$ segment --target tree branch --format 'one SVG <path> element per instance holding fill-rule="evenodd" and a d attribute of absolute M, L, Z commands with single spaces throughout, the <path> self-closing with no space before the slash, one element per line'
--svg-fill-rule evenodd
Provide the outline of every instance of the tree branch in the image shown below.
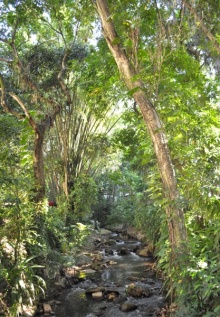
<path fill-rule="evenodd" d="M 9 43 L 9 41 L 7 39 L 1 38 L 0 37 L 0 42 Z"/>
<path fill-rule="evenodd" d="M 54 100 L 44 97 L 40 92 L 40 90 L 37 85 L 28 75 L 23 64 L 22 63 L 19 57 L 16 46 L 15 45 L 13 41 L 11 44 L 11 45 L 15 59 L 17 61 L 16 65 L 18 69 L 18 73 L 23 83 L 26 85 L 37 94 L 37 98 L 43 103 L 47 104 L 48 105 L 54 106 L 55 103 L 58 107 L 59 106 Z M 33 101 L 36 102 L 36 100 Z"/>
<path fill-rule="evenodd" d="M 203 22 L 203 19 L 199 17 L 196 11 L 191 5 L 190 3 L 189 3 L 185 0 L 183 0 L 183 2 L 190 12 L 194 17 L 196 22 L 197 22 L 199 26 L 202 30 L 203 32 L 206 36 L 213 44 L 217 52 L 220 53 L 220 46 L 215 37 L 211 32 L 206 26 Z"/>
<path fill-rule="evenodd" d="M 4 81 L 2 76 L 0 73 L 0 77 L 1 93 L 1 104 L 4 109 L 7 113 L 9 113 L 13 115 L 19 119 L 24 119 L 25 117 L 25 116 L 18 112 L 12 109 L 6 102 L 6 97 Z"/>
<path fill-rule="evenodd" d="M 30 124 L 37 133 L 38 130 L 38 126 L 30 114 L 23 102 L 18 96 L 11 92 L 9 92 L 9 94 L 20 106 L 24 112 Z"/>
<path fill-rule="evenodd" d="M 11 40 L 12 38 L 12 43 L 14 43 L 17 30 L 18 22 L 19 18 L 17 18 L 15 23 L 14 28 L 13 30 Z"/>
<path fill-rule="evenodd" d="M 13 62 L 13 60 L 8 60 L 2 57 L 0 57 L 0 61 L 5 63 L 12 64 Z"/>

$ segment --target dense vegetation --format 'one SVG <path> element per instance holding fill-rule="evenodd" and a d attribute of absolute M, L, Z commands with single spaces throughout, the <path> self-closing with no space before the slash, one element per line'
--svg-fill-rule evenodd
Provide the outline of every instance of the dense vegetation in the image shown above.
<path fill-rule="evenodd" d="M 63 255 L 76 252 L 81 245 L 93 219 L 105 226 L 124 224 L 135 227 L 145 235 L 147 242 L 154 245 L 158 268 L 163 274 L 170 303 L 176 303 L 174 316 L 216 317 L 220 315 L 220 224 L 219 153 L 220 135 L 219 106 L 220 44 L 219 1 L 135 1 L 108 1 L 32 0 L 14 1 L 0 1 L 0 84 L 1 88 L 0 129 L 0 295 L 0 315 L 16 317 L 23 309 L 23 305 L 31 305 L 44 293 L 46 277 L 50 274 L 49 268 L 58 266 Z"/>

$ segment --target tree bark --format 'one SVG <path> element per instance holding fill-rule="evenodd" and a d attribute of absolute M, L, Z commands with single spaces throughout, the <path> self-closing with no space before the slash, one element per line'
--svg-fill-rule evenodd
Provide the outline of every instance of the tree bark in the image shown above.
<path fill-rule="evenodd" d="M 111 17 L 106 0 L 96 0 L 96 7 L 102 23 L 103 33 L 108 45 L 118 67 L 120 73 L 127 87 L 133 94 L 133 98 L 139 106 L 153 144 L 162 181 L 164 195 L 169 201 L 169 205 L 166 209 L 166 213 L 169 232 L 169 239 L 173 250 L 181 248 L 181 244 L 185 241 L 187 236 L 186 231 L 183 211 L 179 205 L 179 193 L 174 168 L 172 164 L 170 154 L 165 135 L 159 116 L 153 105 L 146 94 L 143 82 L 138 79 L 134 79 L 137 74 L 138 74 L 132 66 L 121 44 Z"/>

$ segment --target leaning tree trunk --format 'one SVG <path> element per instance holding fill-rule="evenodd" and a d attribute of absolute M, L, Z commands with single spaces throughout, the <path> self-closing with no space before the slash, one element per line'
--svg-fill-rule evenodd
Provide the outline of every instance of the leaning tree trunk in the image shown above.
<path fill-rule="evenodd" d="M 179 194 L 175 174 L 165 136 L 159 117 L 154 107 L 148 98 L 145 92 L 144 86 L 141 80 L 134 80 L 134 77 L 137 73 L 131 64 L 122 46 L 119 42 L 119 37 L 116 32 L 111 16 L 109 12 L 106 0 L 97 0 L 96 3 L 97 10 L 102 22 L 103 33 L 108 45 L 118 67 L 120 73 L 128 89 L 133 92 L 133 97 L 139 106 L 153 144 L 163 185 L 163 190 L 165 197 L 169 199 L 169 205 L 166 209 L 167 220 L 169 232 L 169 238 L 173 251 L 179 249 L 181 245 L 186 239 L 186 231 L 183 211 L 178 204 L 179 200 Z"/>

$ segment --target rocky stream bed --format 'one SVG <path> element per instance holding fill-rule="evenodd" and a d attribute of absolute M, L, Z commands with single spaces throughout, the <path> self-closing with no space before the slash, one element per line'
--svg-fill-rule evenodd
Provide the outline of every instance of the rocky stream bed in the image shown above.
<path fill-rule="evenodd" d="M 100 230 L 102 231 L 90 237 L 84 251 L 77 255 L 75 265 L 65 269 L 60 270 L 59 274 L 50 282 L 54 285 L 48 290 L 46 298 L 39 305 L 36 315 L 41 316 L 72 317 L 96 317 L 100 316 L 107 317 L 128 317 L 159 316 L 163 317 L 168 316 L 166 312 L 166 302 L 162 287 L 162 280 L 158 277 L 153 269 L 154 265 L 154 260 L 149 246 L 144 245 L 138 240 L 124 236 L 119 233 L 113 233 L 107 230 Z"/>

